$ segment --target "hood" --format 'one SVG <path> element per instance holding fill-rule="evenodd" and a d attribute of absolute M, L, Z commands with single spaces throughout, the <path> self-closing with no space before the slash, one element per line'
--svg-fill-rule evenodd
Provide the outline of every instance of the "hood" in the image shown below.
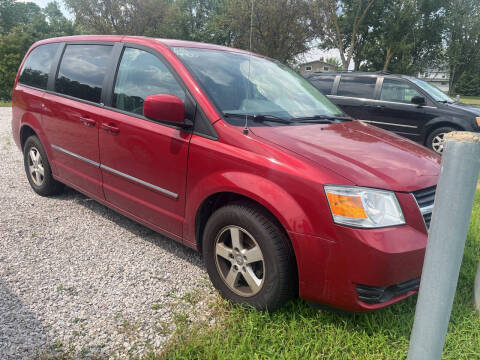
<path fill-rule="evenodd" d="M 446 104 L 448 107 L 453 109 L 458 110 L 459 109 L 472 114 L 474 116 L 480 116 L 480 107 L 476 107 L 468 104 L 460 103 L 452 103 L 450 104 Z"/>
<path fill-rule="evenodd" d="M 408 192 L 428 187 L 436 184 L 440 169 L 441 158 L 431 150 L 394 134 L 358 121 L 341 123 L 324 125 L 319 124 L 292 126 L 260 127 L 251 128 L 252 132 L 265 140 L 294 152 L 320 165 L 333 171 L 360 186 Z"/>

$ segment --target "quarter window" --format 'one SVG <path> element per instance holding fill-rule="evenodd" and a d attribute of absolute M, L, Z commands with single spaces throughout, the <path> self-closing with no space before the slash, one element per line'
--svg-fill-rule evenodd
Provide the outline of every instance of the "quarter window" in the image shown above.
<path fill-rule="evenodd" d="M 364 98 L 373 98 L 376 82 L 376 77 L 358 76 L 342 76 L 339 85 L 337 92 L 337 95 L 342 96 Z"/>
<path fill-rule="evenodd" d="M 118 71 L 114 92 L 113 106 L 116 108 L 142 115 L 143 113 L 143 102 L 148 95 L 159 94 L 171 94 L 185 100 L 185 92 L 163 62 L 158 58 L 152 54 L 142 50 L 131 48 L 125 48 Z"/>
<path fill-rule="evenodd" d="M 411 103 L 411 99 L 415 96 L 421 96 L 416 90 L 407 84 L 403 82 L 398 80 L 384 79 L 380 99 L 385 101 L 389 101 L 407 103 Z"/>
<path fill-rule="evenodd" d="M 32 50 L 24 64 L 19 80 L 20 83 L 42 89 L 47 89 L 48 79 L 51 67 L 54 57 L 60 43 L 52 43 L 50 44 L 41 45 Z"/>
<path fill-rule="evenodd" d="M 59 93 L 94 102 L 100 103 L 102 88 L 104 79 L 108 66 L 112 49 L 111 45 L 67 45 L 61 63 L 55 85 L 55 90 Z"/>

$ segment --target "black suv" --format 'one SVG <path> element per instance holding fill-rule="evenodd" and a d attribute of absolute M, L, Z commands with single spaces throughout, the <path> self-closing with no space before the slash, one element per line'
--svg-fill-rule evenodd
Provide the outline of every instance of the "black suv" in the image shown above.
<path fill-rule="evenodd" d="M 446 133 L 455 130 L 480 131 L 480 108 L 470 106 L 454 101 L 437 88 L 415 77 L 382 73 L 342 72 L 311 73 L 306 78 L 318 89 L 347 114 L 356 119 L 364 121 L 406 137 L 425 145 L 440 154 L 443 150 L 443 138 Z"/>

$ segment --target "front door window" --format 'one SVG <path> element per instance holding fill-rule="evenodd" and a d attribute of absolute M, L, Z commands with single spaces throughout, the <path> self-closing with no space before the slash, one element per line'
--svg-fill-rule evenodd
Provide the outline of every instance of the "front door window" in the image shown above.
<path fill-rule="evenodd" d="M 411 99 L 416 96 L 423 96 L 413 88 L 407 84 L 403 82 L 398 80 L 384 79 L 382 88 L 381 93 L 380 99 L 384 101 L 388 101 L 404 103 L 411 103 Z"/>

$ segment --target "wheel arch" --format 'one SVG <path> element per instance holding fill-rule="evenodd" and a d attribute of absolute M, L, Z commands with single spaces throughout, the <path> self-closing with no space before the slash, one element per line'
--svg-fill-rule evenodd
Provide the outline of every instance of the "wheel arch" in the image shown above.
<path fill-rule="evenodd" d="M 456 119 L 441 118 L 431 122 L 425 127 L 425 131 L 423 139 L 423 143 L 426 145 L 428 138 L 432 132 L 439 128 L 444 127 L 450 127 L 454 128 L 458 130 L 465 130 L 464 126 L 463 126 L 457 121 L 454 120 Z"/>
<path fill-rule="evenodd" d="M 38 137 L 38 135 L 35 131 L 31 126 L 27 124 L 23 124 L 21 127 L 20 132 L 20 144 L 22 151 L 23 151 L 26 139 L 29 137 L 33 135 Z"/>
<path fill-rule="evenodd" d="M 223 191 L 209 195 L 200 205 L 197 210 L 195 218 L 195 239 L 197 248 L 201 250 L 202 246 L 202 238 L 206 223 L 210 217 L 215 211 L 223 206 L 236 202 L 243 202 L 252 204 L 253 206 L 257 206 L 261 208 L 270 215 L 270 216 L 282 230 L 288 238 L 288 232 L 272 211 L 260 202 L 242 194 L 230 191 Z"/>
<path fill-rule="evenodd" d="M 294 258 L 296 266 L 297 278 L 299 274 L 299 265 L 297 259 L 297 254 L 294 243 L 289 235 L 287 230 L 275 214 L 268 208 L 260 202 L 250 197 L 236 192 L 228 191 L 223 191 L 221 192 L 217 192 L 210 195 L 201 203 L 196 213 L 195 220 L 195 239 L 196 247 L 201 253 L 203 245 L 203 233 L 208 220 L 213 213 L 218 209 L 228 204 L 239 202 L 250 204 L 263 210 L 278 227 L 286 237 Z"/>

